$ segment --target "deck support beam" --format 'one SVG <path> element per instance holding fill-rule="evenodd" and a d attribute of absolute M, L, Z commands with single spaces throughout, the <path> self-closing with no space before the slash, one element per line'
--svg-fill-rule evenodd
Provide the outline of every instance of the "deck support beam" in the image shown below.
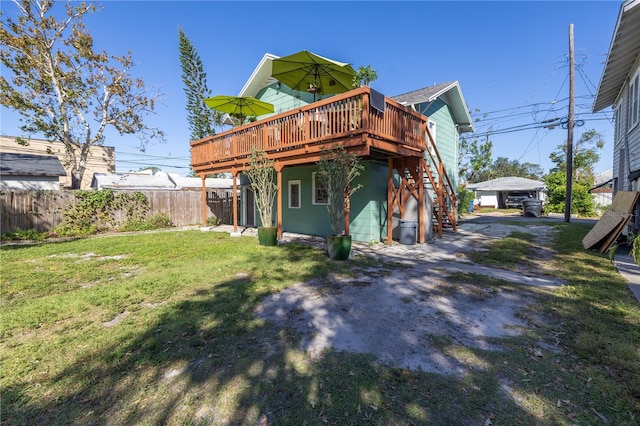
<path fill-rule="evenodd" d="M 277 238 L 279 241 L 283 239 L 283 200 L 282 175 L 282 167 L 276 167 L 277 183 Z"/>
<path fill-rule="evenodd" d="M 232 169 L 231 173 L 233 180 L 233 224 L 234 228 L 231 234 L 232 237 L 241 235 L 238 232 L 238 203 L 237 182 L 237 178 L 239 173 L 236 169 Z"/>
<path fill-rule="evenodd" d="M 206 226 L 207 214 L 206 193 L 206 176 L 203 172 L 203 174 L 201 174 L 202 186 L 202 226 Z"/>

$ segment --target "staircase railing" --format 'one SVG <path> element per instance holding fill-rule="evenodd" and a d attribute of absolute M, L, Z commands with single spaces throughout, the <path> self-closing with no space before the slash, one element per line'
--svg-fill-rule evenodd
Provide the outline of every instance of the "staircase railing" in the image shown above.
<path fill-rule="evenodd" d="M 434 225 L 439 237 L 442 237 L 442 232 L 446 222 L 448 222 L 454 231 L 457 231 L 457 197 L 456 192 L 444 167 L 444 163 L 436 147 L 435 142 L 428 128 L 426 129 L 427 138 L 427 147 L 426 152 L 430 161 L 426 161 L 425 172 L 435 192 L 435 197 L 433 206 L 435 221 Z M 435 175 L 430 165 L 431 163 L 437 170 Z"/>

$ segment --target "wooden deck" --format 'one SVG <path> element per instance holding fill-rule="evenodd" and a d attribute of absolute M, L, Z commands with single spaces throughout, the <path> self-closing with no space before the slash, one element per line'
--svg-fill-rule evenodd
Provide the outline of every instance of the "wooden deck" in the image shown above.
<path fill-rule="evenodd" d="M 425 189 L 425 179 L 430 182 L 436 194 L 434 201 L 434 228 L 441 237 L 446 220 L 456 229 L 456 205 L 455 192 L 447 176 L 433 140 L 427 129 L 427 118 L 409 108 L 366 87 L 362 87 L 342 94 L 226 131 L 222 133 L 191 142 L 191 166 L 203 181 L 203 224 L 206 219 L 204 182 L 207 174 L 228 172 L 235 178 L 249 166 L 249 158 L 254 147 L 265 151 L 267 157 L 274 160 L 278 184 L 277 211 L 278 238 L 282 238 L 282 171 L 285 167 L 317 163 L 324 150 L 338 144 L 363 159 L 385 160 L 388 164 L 387 223 L 391 224 L 394 208 L 400 212 L 400 218 L 404 218 L 405 204 L 408 198 L 414 198 L 420 205 L 424 205 Z M 424 242 L 425 214 L 419 213 L 418 242 Z M 393 178 L 394 169 L 402 176 L 400 187 L 396 187 Z M 349 228 L 349 212 L 347 207 L 345 222 L 347 233 Z M 238 225 L 238 209 L 234 213 L 234 230 Z M 388 226 L 387 242 L 392 241 L 392 228 Z M 234 205 L 237 205 L 237 192 L 234 179 Z M 431 170 L 427 159 L 436 167 L 436 171 Z"/>
<path fill-rule="evenodd" d="M 191 142 L 192 168 L 199 174 L 239 171 L 247 167 L 248 158 L 253 147 L 264 150 L 269 158 L 276 160 L 276 168 L 317 162 L 322 151 L 338 143 L 363 158 L 422 157 L 426 148 L 426 117 L 388 98 L 384 98 L 384 113 L 370 106 L 371 89 L 364 87 L 290 111 L 232 129 L 206 138 Z"/>

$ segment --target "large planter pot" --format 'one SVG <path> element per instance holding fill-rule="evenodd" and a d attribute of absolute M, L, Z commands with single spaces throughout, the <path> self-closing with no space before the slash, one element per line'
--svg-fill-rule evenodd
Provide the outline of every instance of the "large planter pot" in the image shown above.
<path fill-rule="evenodd" d="M 327 236 L 327 250 L 329 258 L 333 260 L 347 260 L 349 256 L 351 248 L 351 238 L 350 234 L 345 236 Z"/>
<path fill-rule="evenodd" d="M 258 236 L 259 244 L 263 246 L 277 246 L 277 227 L 258 227 Z"/>

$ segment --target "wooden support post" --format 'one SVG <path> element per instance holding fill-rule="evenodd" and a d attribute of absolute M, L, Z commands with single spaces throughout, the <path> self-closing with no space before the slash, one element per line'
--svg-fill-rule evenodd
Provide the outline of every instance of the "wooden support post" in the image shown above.
<path fill-rule="evenodd" d="M 390 157 L 387 161 L 388 165 L 388 182 L 387 205 L 387 243 L 390 244 L 392 243 L 393 213 L 394 207 L 394 200 L 395 188 L 393 182 L 393 161 Z"/>
<path fill-rule="evenodd" d="M 405 219 L 405 211 L 406 193 L 408 184 L 406 176 L 406 163 L 404 159 L 400 160 L 396 160 L 399 164 L 398 170 L 401 176 L 401 180 L 400 189 L 398 196 L 399 218 L 401 219 Z"/>
<path fill-rule="evenodd" d="M 267 126 L 263 126 L 262 129 L 261 146 L 262 150 L 266 152 L 268 150 L 269 146 L 269 127 Z"/>
<path fill-rule="evenodd" d="M 425 243 L 425 201 L 424 192 L 424 173 L 425 159 L 421 158 L 418 163 L 417 179 L 416 183 L 418 186 L 418 218 L 419 222 L 418 231 L 419 232 L 418 241 L 420 243 Z"/>
<path fill-rule="evenodd" d="M 301 138 L 301 140 L 307 141 L 312 138 L 311 137 L 311 115 L 310 111 L 306 111 L 304 117 L 304 134 Z M 315 98 L 315 93 L 314 96 Z"/>
<path fill-rule="evenodd" d="M 438 213 L 437 217 L 438 221 L 437 229 L 439 238 L 442 238 L 444 225 L 443 220 L 443 215 L 445 214 L 444 197 L 444 179 L 443 175 L 444 171 L 443 163 L 439 161 L 438 168 L 438 178 L 439 184 L 437 189 L 438 207 Z"/>
<path fill-rule="evenodd" d="M 202 182 L 202 226 L 206 226 L 207 214 L 206 193 L 206 174 L 203 173 L 201 176 Z"/>
<path fill-rule="evenodd" d="M 370 92 L 368 91 L 364 93 L 363 94 L 363 100 L 362 109 L 361 122 L 360 126 L 364 129 L 368 129 L 369 127 L 370 115 L 370 100 L 369 95 L 370 97 Z"/>
<path fill-rule="evenodd" d="M 233 185 L 233 217 L 234 233 L 237 233 L 238 225 L 238 203 L 237 186 L 237 182 L 238 172 L 234 169 L 232 169 Z"/>
<path fill-rule="evenodd" d="M 282 240 L 283 236 L 283 200 L 282 175 L 282 166 L 276 167 L 277 181 L 277 236 L 278 240 Z"/>

